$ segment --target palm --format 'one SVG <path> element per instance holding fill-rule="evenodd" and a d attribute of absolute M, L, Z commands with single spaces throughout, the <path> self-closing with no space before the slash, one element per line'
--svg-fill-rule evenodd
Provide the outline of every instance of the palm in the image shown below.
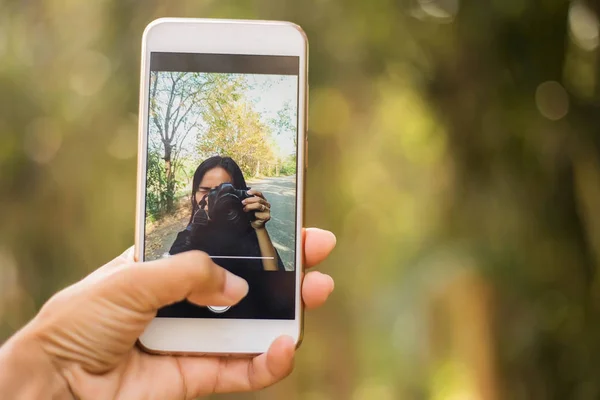
<path fill-rule="evenodd" d="M 138 399 L 154 398 L 169 399 L 191 399 L 212 393 L 257 390 L 269 385 L 272 378 L 265 376 L 263 381 L 259 374 L 253 374 L 252 359 L 227 359 L 219 357 L 207 357 L 197 358 L 153 356 L 142 352 L 137 349 L 132 349 L 114 368 L 103 374 L 86 373 L 79 376 L 80 387 L 75 388 L 82 398 L 111 399 L 115 398 Z"/>
<path fill-rule="evenodd" d="M 164 357 L 149 355 L 134 348 L 121 357 L 120 361 L 109 370 L 101 374 L 80 371 L 78 377 L 70 382 L 73 389 L 81 398 L 111 399 L 115 398 L 138 399 L 152 398 L 171 399 L 191 398 L 208 394 L 215 385 L 217 375 L 221 364 L 219 358 L 202 358 L 203 365 L 201 373 L 195 376 L 206 377 L 203 381 L 195 379 L 193 383 L 198 387 L 188 389 L 183 368 L 184 360 L 177 357 Z M 193 395 L 189 389 L 195 389 Z"/>
<path fill-rule="evenodd" d="M 266 363 L 267 354 L 253 359 L 228 359 L 220 357 L 182 357 L 150 355 L 141 351 L 134 344 L 154 315 L 150 313 L 131 312 L 129 308 L 122 307 L 124 303 L 129 303 L 127 307 L 137 307 L 130 303 L 135 296 L 122 292 L 113 301 L 107 301 L 99 297 L 99 301 L 88 302 L 86 309 L 74 306 L 78 303 L 72 301 L 73 307 L 63 308 L 63 313 L 71 317 L 67 324 L 56 325 L 55 336 L 65 338 L 72 332 L 86 332 L 76 348 L 60 349 L 60 356 L 76 362 L 71 364 L 66 370 L 73 391 L 81 398 L 118 398 L 137 399 L 157 397 L 163 399 L 195 398 L 214 392 L 230 392 L 244 390 L 254 390 L 267 386 L 272 379 L 281 377 L 253 372 L 267 370 L 263 368 L 254 368 L 256 364 Z M 94 316 L 84 320 L 80 317 L 79 312 Z M 52 315 L 58 319 L 61 313 Z M 109 329 L 97 329 L 102 326 Z"/>

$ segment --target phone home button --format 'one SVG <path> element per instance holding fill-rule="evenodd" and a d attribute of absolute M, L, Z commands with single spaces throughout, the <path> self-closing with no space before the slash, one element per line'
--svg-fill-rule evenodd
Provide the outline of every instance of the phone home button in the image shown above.
<path fill-rule="evenodd" d="M 207 306 L 207 308 L 211 311 L 215 313 L 223 313 L 230 309 L 230 306 Z"/>

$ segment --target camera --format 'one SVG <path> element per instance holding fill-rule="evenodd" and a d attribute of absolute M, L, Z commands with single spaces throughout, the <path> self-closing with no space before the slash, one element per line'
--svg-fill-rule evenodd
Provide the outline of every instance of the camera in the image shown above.
<path fill-rule="evenodd" d="M 242 200 L 252 197 L 246 190 L 236 189 L 231 183 L 224 183 L 209 191 L 206 199 L 208 206 L 208 216 L 210 221 L 218 226 L 242 230 L 248 228 L 249 224 L 255 217 L 254 212 L 248 213 L 244 212 L 243 207 Z"/>
<path fill-rule="evenodd" d="M 209 191 L 199 203 L 191 222 L 191 233 L 187 240 L 186 246 L 200 250 L 206 251 L 210 250 L 213 255 L 218 255 L 223 248 L 228 248 L 232 239 L 245 234 L 250 227 L 250 222 L 255 219 L 255 212 L 244 212 L 242 200 L 253 196 L 242 190 L 236 189 L 232 184 L 224 183 Z"/>

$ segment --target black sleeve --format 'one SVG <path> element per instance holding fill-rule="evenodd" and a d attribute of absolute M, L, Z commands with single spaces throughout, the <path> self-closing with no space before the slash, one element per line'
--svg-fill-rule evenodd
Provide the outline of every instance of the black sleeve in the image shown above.
<path fill-rule="evenodd" d="M 186 230 L 179 232 L 176 238 L 169 251 L 169 255 L 174 255 L 180 253 L 191 250 L 189 242 L 190 231 Z"/>

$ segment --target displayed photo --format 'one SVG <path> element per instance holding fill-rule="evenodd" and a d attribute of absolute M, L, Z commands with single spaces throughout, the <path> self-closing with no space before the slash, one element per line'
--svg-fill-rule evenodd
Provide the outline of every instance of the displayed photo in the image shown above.
<path fill-rule="evenodd" d="M 297 103 L 298 77 L 290 75 L 279 75 L 152 71 L 150 79 L 150 91 L 146 191 L 145 260 L 152 260 L 191 250 L 200 250 L 209 254 L 215 262 L 231 270 L 239 269 L 261 271 L 291 271 L 295 270 Z"/>

